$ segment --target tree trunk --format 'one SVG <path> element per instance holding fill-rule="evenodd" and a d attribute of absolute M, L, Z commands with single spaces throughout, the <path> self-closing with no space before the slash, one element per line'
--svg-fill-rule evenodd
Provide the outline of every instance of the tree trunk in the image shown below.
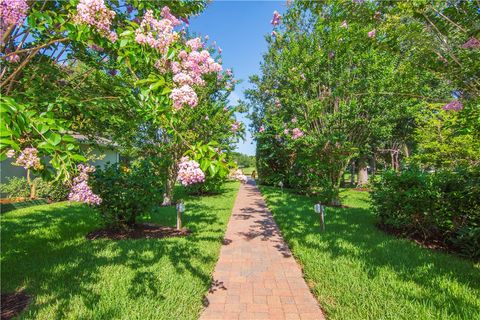
<path fill-rule="evenodd" d="M 36 186 L 35 182 L 32 181 L 30 175 L 30 171 L 31 170 L 27 169 L 27 182 L 30 188 L 30 199 L 35 199 L 36 197 Z"/>
<path fill-rule="evenodd" d="M 355 161 L 352 161 L 350 171 L 350 185 L 353 186 L 354 186 L 355 180 Z"/>
<path fill-rule="evenodd" d="M 357 187 L 362 187 L 368 184 L 368 172 L 367 168 L 368 160 L 366 157 L 361 157 L 358 162 L 357 181 Z"/>
<path fill-rule="evenodd" d="M 371 158 L 372 172 L 372 176 L 375 177 L 377 172 L 377 160 L 376 153 L 374 153 L 372 159 Z"/>
<path fill-rule="evenodd" d="M 176 180 L 176 165 L 175 160 L 167 169 L 167 175 L 165 181 L 165 193 L 164 191 L 162 206 L 168 206 L 172 205 L 173 201 L 173 193 Z"/>

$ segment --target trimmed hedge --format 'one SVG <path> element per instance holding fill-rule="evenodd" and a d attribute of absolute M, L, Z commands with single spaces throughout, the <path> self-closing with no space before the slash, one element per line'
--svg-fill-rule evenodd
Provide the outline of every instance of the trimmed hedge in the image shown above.
<path fill-rule="evenodd" d="M 433 173 L 429 173 L 415 168 L 411 168 L 401 172 L 388 171 L 383 174 L 381 180 L 375 183 L 372 198 L 373 209 L 383 224 L 393 227 L 402 231 L 406 234 L 420 236 L 425 239 L 433 239 L 442 241 L 445 245 L 456 249 L 462 255 L 476 259 L 480 259 L 480 166 L 467 169 L 463 168 L 453 171 L 446 170 Z"/>

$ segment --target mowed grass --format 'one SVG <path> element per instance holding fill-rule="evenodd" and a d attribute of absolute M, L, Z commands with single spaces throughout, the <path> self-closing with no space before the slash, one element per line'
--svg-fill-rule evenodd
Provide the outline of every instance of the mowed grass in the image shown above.
<path fill-rule="evenodd" d="M 186 210 L 183 224 L 194 233 L 184 238 L 127 240 L 116 241 L 108 240 L 85 240 L 86 233 L 102 225 L 95 210 L 83 205 L 64 203 L 37 206 L 5 213 L 1 218 L 2 249 L 1 254 L 1 292 L 11 292 L 22 289 L 33 296 L 33 301 L 20 318 L 30 319 L 197 319 L 203 307 L 202 300 L 210 285 L 212 273 L 219 254 L 219 250 L 239 185 L 235 182 L 227 184 L 225 193 L 215 196 L 186 198 Z M 150 221 L 171 226 L 175 226 L 176 216 L 174 208 L 162 208 L 152 214 Z"/>
<path fill-rule="evenodd" d="M 380 319 L 436 319 L 480 319 L 480 265 L 451 255 L 423 248 L 407 240 L 397 239 L 378 230 L 374 225 L 376 220 L 369 208 L 369 196 L 367 192 L 344 191 L 345 204 L 351 207 L 347 209 L 326 208 L 326 233 L 319 232 L 319 217 L 313 212 L 314 199 L 285 192 L 269 187 L 262 187 L 261 190 L 276 220 L 294 255 L 303 267 L 305 277 L 325 312 L 329 320 Z"/>
<path fill-rule="evenodd" d="M 255 167 L 244 167 L 246 168 L 241 168 L 242 171 L 245 175 L 250 176 L 251 176 L 252 172 L 257 170 L 256 169 Z"/>

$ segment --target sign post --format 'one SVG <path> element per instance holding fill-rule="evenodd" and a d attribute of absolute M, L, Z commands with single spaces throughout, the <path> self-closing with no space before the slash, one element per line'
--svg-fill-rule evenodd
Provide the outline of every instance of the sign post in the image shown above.
<path fill-rule="evenodd" d="M 320 204 L 322 203 L 318 203 L 314 205 L 314 209 L 317 214 L 319 214 L 320 220 L 320 226 L 323 232 L 324 230 L 325 232 L 325 221 L 324 210 L 324 206 Z"/>

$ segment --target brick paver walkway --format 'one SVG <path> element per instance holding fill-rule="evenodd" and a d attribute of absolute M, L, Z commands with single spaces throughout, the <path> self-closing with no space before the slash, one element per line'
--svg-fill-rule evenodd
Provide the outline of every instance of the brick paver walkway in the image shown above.
<path fill-rule="evenodd" d="M 201 316 L 200 320 L 221 319 L 272 319 L 276 320 L 287 319 L 324 319 L 322 312 L 303 279 L 301 270 L 284 241 L 272 216 L 266 207 L 265 203 L 258 189 L 252 181 L 240 188 L 227 229 L 224 242 L 213 276 L 214 281 L 206 300 L 206 308 Z"/>

